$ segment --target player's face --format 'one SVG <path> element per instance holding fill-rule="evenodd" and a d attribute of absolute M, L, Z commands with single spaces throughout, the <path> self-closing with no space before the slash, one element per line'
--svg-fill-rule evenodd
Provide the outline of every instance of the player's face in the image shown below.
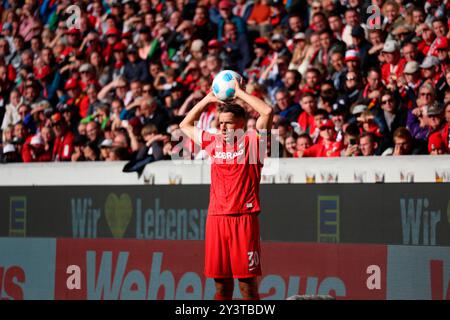
<path fill-rule="evenodd" d="M 244 126 L 245 123 L 243 119 L 240 119 L 234 116 L 234 114 L 230 112 L 222 112 L 224 113 L 219 113 L 219 128 L 223 138 L 228 142 L 233 139 L 233 137 L 236 133 L 236 131 L 241 130 L 243 130 Z"/>

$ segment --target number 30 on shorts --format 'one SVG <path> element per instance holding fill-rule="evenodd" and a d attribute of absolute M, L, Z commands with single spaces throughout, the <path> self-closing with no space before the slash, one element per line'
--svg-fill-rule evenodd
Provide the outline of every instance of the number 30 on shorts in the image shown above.
<path fill-rule="evenodd" d="M 249 266 L 249 270 L 251 270 L 255 268 L 259 265 L 259 255 L 257 251 L 250 251 L 249 253 L 248 251 Z"/>

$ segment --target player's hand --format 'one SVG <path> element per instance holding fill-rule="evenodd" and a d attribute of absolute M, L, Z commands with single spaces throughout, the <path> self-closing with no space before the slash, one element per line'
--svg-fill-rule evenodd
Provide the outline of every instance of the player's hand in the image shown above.
<path fill-rule="evenodd" d="M 239 83 L 235 77 L 233 80 L 235 87 L 235 98 L 239 98 L 241 93 L 246 91 L 242 88 L 242 83 Z"/>
<path fill-rule="evenodd" d="M 212 90 L 202 99 L 206 99 L 207 102 L 210 103 L 224 104 L 224 102 L 218 99 L 214 94 Z"/>

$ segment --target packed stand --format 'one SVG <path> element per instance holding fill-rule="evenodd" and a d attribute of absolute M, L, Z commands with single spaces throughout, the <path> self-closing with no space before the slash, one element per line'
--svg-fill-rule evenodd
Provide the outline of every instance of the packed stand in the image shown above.
<path fill-rule="evenodd" d="M 130 161 L 126 170 L 137 171 L 148 162 L 171 158 L 175 154 L 190 158 L 200 158 L 204 155 L 189 141 L 183 138 L 178 126 L 184 116 L 210 89 L 213 78 L 220 70 L 233 69 L 245 77 L 247 90 L 269 102 L 275 109 L 274 126 L 281 157 L 335 157 L 422 154 L 449 154 L 450 96 L 449 17 L 450 3 L 446 1 L 358 0 L 259 1 L 117 0 L 96 1 L 4 0 L 1 6 L 0 67 L 0 84 L 1 162 L 85 161 Z M 217 129 L 217 106 L 212 106 L 201 115 L 198 127 L 213 132 Z M 243 105 L 249 112 L 247 127 L 250 131 L 255 125 L 255 115 L 248 106 Z M 82 15 L 74 21 L 68 8 L 77 4 Z M 370 5 L 379 6 L 381 14 L 379 18 L 368 9 Z"/>

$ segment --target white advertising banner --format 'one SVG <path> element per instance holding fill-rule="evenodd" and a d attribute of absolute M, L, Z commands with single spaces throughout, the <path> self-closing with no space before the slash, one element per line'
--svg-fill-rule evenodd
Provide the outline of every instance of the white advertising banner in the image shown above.
<path fill-rule="evenodd" d="M 450 155 L 432 156 L 417 156 L 385 157 L 327 158 L 304 158 L 300 159 L 274 158 L 266 159 L 261 178 L 263 184 L 316 183 L 426 183 L 437 182 L 441 183 L 450 182 Z M 167 185 L 190 184 L 210 184 L 210 164 L 206 161 L 194 160 L 196 161 L 179 160 L 177 161 L 160 161 L 148 164 L 140 176 L 136 173 L 125 173 L 121 171 L 127 162 L 96 162 L 9 164 L 0 166 L 0 185 L 5 186 L 60 185 L 131 185 L 150 184 Z"/>

